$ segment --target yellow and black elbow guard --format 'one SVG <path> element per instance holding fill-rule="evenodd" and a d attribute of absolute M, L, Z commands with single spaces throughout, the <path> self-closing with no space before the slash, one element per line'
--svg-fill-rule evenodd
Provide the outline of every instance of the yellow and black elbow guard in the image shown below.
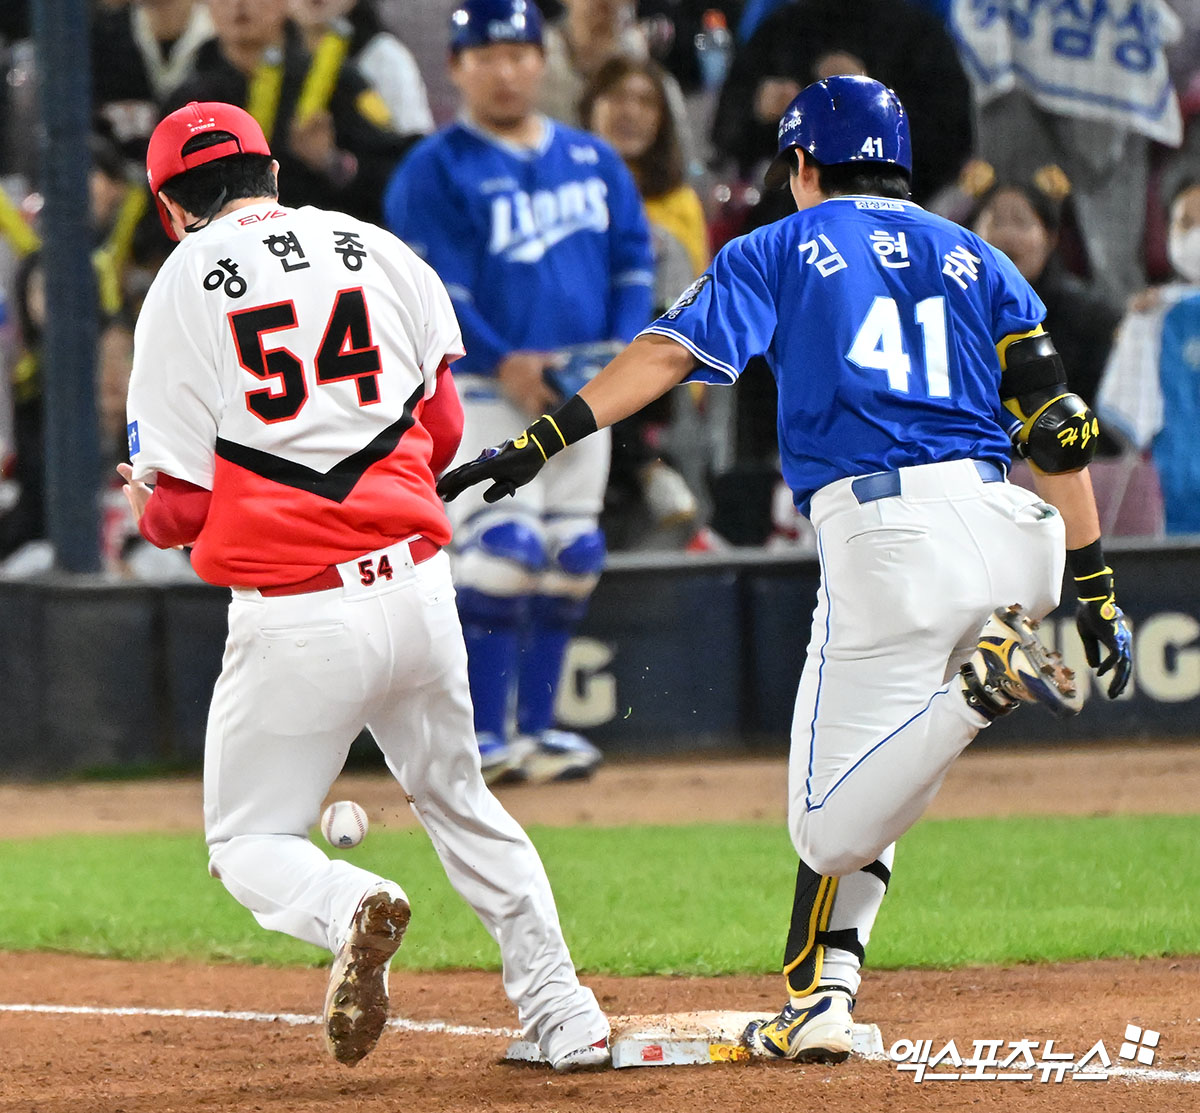
<path fill-rule="evenodd" d="M 1087 465 L 1095 454 L 1099 433 L 1098 420 L 1084 401 L 1067 388 L 1065 369 L 1049 335 L 1040 331 L 1008 344 L 1002 355 L 1004 362 L 1001 380 L 1002 405 L 1022 422 L 1013 434 L 1015 451 L 1042 472 L 1056 474 L 1078 471 Z"/>
<path fill-rule="evenodd" d="M 1027 459 L 1042 472 L 1056 474 L 1077 471 L 1087 466 L 1095 455 L 1099 436 L 1099 423 L 1094 413 L 1077 394 L 1063 392 L 1039 392 L 1043 396 L 1005 401 L 1005 407 L 1023 420 L 1014 435 L 1014 446 L 1019 456 Z M 1025 413 L 1024 402 L 1033 412 Z"/>

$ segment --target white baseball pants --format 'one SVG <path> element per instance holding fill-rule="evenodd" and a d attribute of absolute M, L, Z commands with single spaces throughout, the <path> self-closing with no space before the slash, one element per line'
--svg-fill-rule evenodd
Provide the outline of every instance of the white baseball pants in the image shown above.
<path fill-rule="evenodd" d="M 924 813 L 952 762 L 987 723 L 965 703 L 955 674 L 976 646 L 982 624 L 994 608 L 1018 602 L 1036 619 L 1057 606 L 1065 557 L 1063 524 L 1057 512 L 1028 491 L 1004 482 L 984 483 L 972 461 L 966 460 L 900 469 L 902 494 L 860 504 L 848 478 L 828 485 L 813 496 L 811 518 L 817 532 L 821 577 L 811 635 L 793 717 L 789 773 L 789 828 L 798 853 L 816 872 L 848 876 L 879 857 Z"/>
<path fill-rule="evenodd" d="M 350 577 L 356 561 L 342 567 L 345 587 L 302 595 L 263 598 L 257 591 L 234 589 L 223 666 L 210 707 L 205 756 L 205 822 L 212 871 L 264 927 L 337 951 L 362 896 L 384 879 L 343 861 L 332 861 L 307 838 L 322 804 L 363 724 L 370 729 L 430 838 L 453 887 L 470 904 L 501 949 L 504 985 L 526 1032 L 550 1058 L 601 1039 L 609 1027 L 591 991 L 580 986 L 562 934 L 552 893 L 539 856 L 527 836 L 484 785 L 474 734 L 464 647 L 445 553 L 414 566 L 405 543 L 387 549 L 394 575 L 365 586 Z"/>

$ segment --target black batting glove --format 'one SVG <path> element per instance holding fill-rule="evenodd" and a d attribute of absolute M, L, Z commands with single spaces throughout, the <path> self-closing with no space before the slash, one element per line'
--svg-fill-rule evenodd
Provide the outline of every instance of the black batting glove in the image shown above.
<path fill-rule="evenodd" d="M 1084 649 L 1088 665 L 1101 677 L 1112 671 L 1107 693 L 1110 699 L 1117 697 L 1126 687 L 1132 672 L 1132 636 L 1127 620 L 1115 600 L 1113 572 L 1106 564 L 1098 541 L 1082 549 L 1069 551 L 1067 555 L 1074 579 L 1079 600 L 1076 613 L 1076 624 Z M 1102 650 L 1107 650 L 1107 656 L 1102 657 Z"/>
<path fill-rule="evenodd" d="M 469 487 L 491 480 L 492 484 L 483 494 L 485 502 L 494 503 L 503 497 L 513 495 L 517 489 L 533 479 L 552 455 L 598 429 L 591 408 L 576 394 L 552 414 L 542 416 L 517 437 L 498 446 L 485 449 L 479 457 L 446 473 L 437 483 L 437 493 L 446 502 L 451 501 Z"/>
<path fill-rule="evenodd" d="M 1115 698 L 1125 689 L 1132 671 L 1132 636 L 1126 619 L 1111 593 L 1103 597 L 1080 599 L 1076 614 L 1076 625 L 1083 644 L 1088 665 L 1101 677 L 1112 670 L 1113 674 L 1108 686 L 1107 693 L 1110 699 Z M 1101 661 L 1101 646 L 1108 651 L 1108 655 Z"/>
<path fill-rule="evenodd" d="M 483 494 L 485 502 L 494 503 L 503 497 L 513 495 L 518 487 L 525 485 L 538 474 L 548 457 L 527 430 L 514 440 L 508 440 L 499 446 L 486 448 L 477 458 L 445 473 L 437 483 L 437 493 L 446 502 L 451 501 L 469 487 L 489 480 L 493 483 Z"/>

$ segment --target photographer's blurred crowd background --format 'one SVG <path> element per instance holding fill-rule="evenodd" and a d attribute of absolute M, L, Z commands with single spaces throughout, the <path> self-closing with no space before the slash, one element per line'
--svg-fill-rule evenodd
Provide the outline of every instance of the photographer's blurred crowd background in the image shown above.
<path fill-rule="evenodd" d="M 1040 296 L 1072 388 L 1097 410 L 1104 428 L 1103 454 L 1091 467 L 1106 536 L 1200 533 L 1200 4 L 1195 0 L 1113 0 L 1049 6 L 1028 0 L 546 0 L 541 112 L 606 139 L 632 171 L 653 233 L 655 315 L 704 270 L 722 243 L 793 209 L 788 191 L 762 192 L 762 170 L 773 155 L 778 116 L 802 86 L 835 73 L 867 74 L 893 87 L 911 114 L 914 200 L 973 229 L 1009 255 Z M 185 555 L 145 546 L 127 513 L 114 466 L 126 458 L 124 406 L 136 316 L 149 282 L 174 245 L 163 235 L 144 179 L 145 142 L 162 115 L 192 100 L 225 100 L 244 106 L 261 124 L 281 165 L 280 201 L 287 206 L 317 205 L 381 223 L 384 193 L 416 142 L 455 119 L 460 104 L 449 66 L 449 19 L 455 0 L 91 0 L 92 135 L 78 157 L 89 161 L 92 244 L 100 323 L 94 386 L 103 460 L 96 479 L 102 558 L 111 575 L 155 579 L 192 577 Z M 774 383 L 765 367 L 749 368 L 738 391 L 687 387 L 617 429 L 603 520 L 611 549 L 713 551 L 736 545 L 804 549 L 810 537 L 777 475 Z M 6 0 L 0 14 L 0 576 L 36 576 L 54 564 L 46 526 L 42 350 L 47 321 L 41 259 L 38 78 L 29 0 Z"/>

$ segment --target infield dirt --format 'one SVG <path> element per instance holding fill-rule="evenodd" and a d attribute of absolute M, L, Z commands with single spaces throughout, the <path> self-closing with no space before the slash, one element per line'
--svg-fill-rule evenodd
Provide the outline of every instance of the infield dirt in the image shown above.
<path fill-rule="evenodd" d="M 351 1071 L 326 1057 L 317 1027 L 207 1019 L 0 1013 L 0 1110 L 4 1113 L 234 1113 L 534 1111 L 696 1113 L 709 1110 L 989 1110 L 1065 1111 L 1194 1110 L 1200 1107 L 1200 1085 L 1178 1082 L 926 1082 L 918 1085 L 890 1063 L 855 1061 L 832 1067 L 760 1063 L 632 1070 L 573 1077 L 501 1063 L 506 1039 L 386 1032 L 374 1054 Z M 1081 1053 L 1101 1038 L 1114 1056 L 1128 1022 L 1163 1033 L 1155 1068 L 1200 1072 L 1200 957 L 940 971 L 872 972 L 863 985 L 856 1017 L 880 1024 L 886 1045 L 898 1038 L 955 1041 L 966 1050 L 975 1039 L 1054 1039 L 1061 1048 Z M 1033 814 L 1189 813 L 1200 809 L 1200 747 L 1138 745 L 1117 748 L 969 754 L 955 766 L 930 814 L 938 816 Z M 140 964 L 56 955 L 0 954 L 0 1003 L 315 1013 L 323 996 L 323 971 L 163 963 Z M 783 819 L 786 768 L 779 758 L 709 762 L 613 764 L 588 784 L 502 789 L 504 802 L 522 822 L 553 824 Z M 200 788 L 194 779 L 136 783 L 0 787 L 0 838 L 46 834 L 49 815 L 56 831 L 198 830 L 200 825 Z M 608 1012 L 620 1014 L 723 1008 L 772 1012 L 779 1004 L 780 978 L 770 973 L 755 978 L 587 978 Z M 431 975 L 399 973 L 392 978 L 393 1013 L 409 1018 L 506 1029 L 516 1022 L 495 973 L 463 972 Z M 378 824 L 411 822 L 393 783 L 377 774 L 357 774 L 340 779 L 330 798 L 356 798 Z"/>

